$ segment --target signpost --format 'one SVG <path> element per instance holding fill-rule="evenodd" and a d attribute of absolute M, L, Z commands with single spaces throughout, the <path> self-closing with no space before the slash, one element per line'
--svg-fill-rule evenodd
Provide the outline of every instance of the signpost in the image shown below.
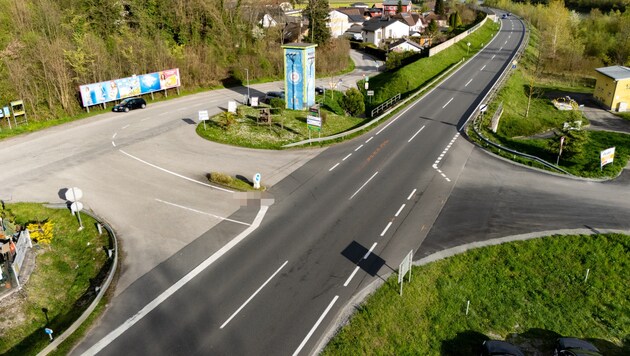
<path fill-rule="evenodd" d="M 557 159 L 556 165 L 560 164 L 559 163 L 559 160 L 562 152 L 563 146 L 563 144 L 565 140 L 565 136 L 563 136 L 560 138 L 560 142 L 559 153 Z"/>
<path fill-rule="evenodd" d="M 309 140 L 310 138 L 310 130 L 314 130 L 318 131 L 320 138 L 321 136 L 321 130 L 322 122 L 319 111 L 319 107 L 315 106 L 309 108 L 309 113 L 307 116 L 307 126 L 309 133 Z"/>
<path fill-rule="evenodd" d="M 84 228 L 82 224 L 82 221 L 80 216 L 80 212 L 83 208 L 83 204 L 78 200 L 82 198 L 82 190 L 76 187 L 72 187 L 66 191 L 65 196 L 66 200 L 73 202 L 70 207 L 72 213 L 75 214 L 76 212 L 80 225 L 78 231 L 80 231 Z"/>
<path fill-rule="evenodd" d="M 601 162 L 600 165 L 600 170 L 603 170 L 603 166 L 613 162 L 614 160 L 615 151 L 615 147 L 612 147 L 607 149 L 600 152 L 600 158 Z"/>
<path fill-rule="evenodd" d="M 399 265 L 398 282 L 400 285 L 400 295 L 402 296 L 403 285 L 404 281 L 404 277 L 409 271 L 409 278 L 408 282 L 412 281 L 411 280 L 411 268 L 412 264 L 413 250 L 411 250 Z"/>
<path fill-rule="evenodd" d="M 53 335 L 53 330 L 49 328 L 45 328 L 44 330 L 47 335 L 49 336 L 51 342 L 52 340 L 53 342 L 53 338 L 52 333 Z"/>
<path fill-rule="evenodd" d="M 253 188 L 256 189 L 260 189 L 261 175 L 260 173 L 256 173 L 253 178 Z"/>
<path fill-rule="evenodd" d="M 203 110 L 198 112 L 199 120 L 200 121 L 202 121 L 204 125 L 204 131 L 206 128 L 206 121 L 210 119 L 209 118 L 208 111 L 207 110 Z"/>
<path fill-rule="evenodd" d="M 228 112 L 235 113 L 236 113 L 236 101 L 229 101 L 228 104 Z"/>

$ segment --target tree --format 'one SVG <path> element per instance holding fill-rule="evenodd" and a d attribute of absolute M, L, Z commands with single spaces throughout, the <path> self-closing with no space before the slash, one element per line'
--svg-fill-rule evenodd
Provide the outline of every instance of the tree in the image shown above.
<path fill-rule="evenodd" d="M 310 0 L 304 12 L 309 21 L 309 34 L 311 38 L 311 42 L 320 45 L 327 43 L 331 37 L 330 29 L 327 26 L 329 6 L 328 0 Z"/>
<path fill-rule="evenodd" d="M 559 152 L 561 136 L 565 138 L 562 147 L 562 153 L 561 157 L 567 158 L 571 158 L 581 154 L 584 152 L 584 147 L 588 139 L 588 133 L 584 130 L 569 126 L 570 127 L 564 128 L 555 133 L 556 137 L 549 142 L 549 148 L 552 154 L 558 154 Z M 581 112 L 578 110 L 573 110 L 571 117 L 581 121 Z M 570 121 L 571 126 L 575 124 Z"/>
<path fill-rule="evenodd" d="M 396 13 L 399 14 L 403 12 L 402 5 L 402 0 L 398 0 L 397 6 Z"/>
<path fill-rule="evenodd" d="M 342 102 L 345 110 L 347 112 L 352 116 L 356 116 L 361 114 L 365 111 L 365 107 L 364 98 L 362 94 L 358 89 L 354 88 L 349 88 L 346 92 Z"/>
<path fill-rule="evenodd" d="M 449 17 L 449 25 L 450 25 L 452 29 L 454 29 L 462 25 L 461 17 L 459 16 L 459 12 L 453 12 Z"/>
<path fill-rule="evenodd" d="M 445 13 L 445 11 L 444 0 L 436 0 L 434 11 L 436 14 L 440 15 L 444 15 Z"/>
<path fill-rule="evenodd" d="M 431 40 L 437 34 L 438 30 L 438 25 L 435 19 L 432 19 L 428 26 L 427 27 L 427 33 Z"/>

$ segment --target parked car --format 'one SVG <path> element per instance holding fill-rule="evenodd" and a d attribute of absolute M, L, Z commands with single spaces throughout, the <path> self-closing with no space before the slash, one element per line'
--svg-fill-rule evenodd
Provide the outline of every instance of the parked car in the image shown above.
<path fill-rule="evenodd" d="M 504 341 L 494 340 L 485 340 L 482 346 L 482 351 L 481 356 L 524 356 L 524 353 L 516 346 Z"/>
<path fill-rule="evenodd" d="M 319 95 L 325 94 L 324 93 L 324 88 L 320 86 L 316 86 L 318 87 L 315 87 L 315 93 Z"/>
<path fill-rule="evenodd" d="M 285 96 L 285 95 L 284 91 L 270 91 L 266 93 L 265 96 L 262 101 L 263 103 L 267 103 L 268 104 L 272 98 L 279 98 L 284 100 Z"/>
<path fill-rule="evenodd" d="M 595 346 L 590 343 L 586 341 L 575 338 L 559 338 L 556 347 L 554 351 L 554 356 L 603 356 L 600 352 Z"/>
<path fill-rule="evenodd" d="M 128 112 L 135 109 L 142 108 L 142 109 L 146 108 L 146 101 L 142 98 L 137 97 L 135 98 L 127 98 L 123 100 L 118 104 L 114 106 L 112 110 L 115 112 Z"/>

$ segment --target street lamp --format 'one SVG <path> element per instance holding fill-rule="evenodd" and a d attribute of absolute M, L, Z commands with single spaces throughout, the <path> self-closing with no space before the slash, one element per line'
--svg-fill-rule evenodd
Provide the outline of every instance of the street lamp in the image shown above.
<path fill-rule="evenodd" d="M 247 89 L 247 105 L 250 105 L 250 96 L 249 79 L 249 73 L 248 68 L 245 68 L 246 73 Z"/>

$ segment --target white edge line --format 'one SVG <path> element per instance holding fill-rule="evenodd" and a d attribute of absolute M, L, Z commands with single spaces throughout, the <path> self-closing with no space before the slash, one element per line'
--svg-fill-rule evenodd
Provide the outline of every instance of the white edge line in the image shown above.
<path fill-rule="evenodd" d="M 377 242 L 374 242 L 370 249 L 368 251 L 364 256 L 363 258 L 364 260 L 368 258 L 373 251 L 377 244 Z"/>
<path fill-rule="evenodd" d="M 371 137 L 364 142 L 367 143 L 371 141 L 374 137 L 373 135 L 372 137 Z"/>
<path fill-rule="evenodd" d="M 111 142 L 113 147 L 116 147 L 116 145 L 114 141 Z"/>
<path fill-rule="evenodd" d="M 293 354 L 293 356 L 296 356 L 301 350 L 312 335 L 316 329 L 333 306 L 339 297 L 340 296 L 336 295 L 322 314 L 313 327 L 309 332 L 305 338 Z"/>
<path fill-rule="evenodd" d="M 416 193 L 417 189 L 413 189 L 413 190 L 407 198 L 407 200 L 410 200 L 415 193 Z"/>
<path fill-rule="evenodd" d="M 350 200 L 364 188 L 378 173 L 378 171 L 377 171 L 353 194 L 349 199 Z"/>
<path fill-rule="evenodd" d="M 230 221 L 231 222 L 247 226 L 251 226 L 249 225 L 251 224 L 243 222 L 227 218 L 221 217 L 220 216 L 205 212 L 177 204 L 159 199 L 160 198 L 155 198 L 156 201 L 169 205 L 174 206 L 179 208 L 197 213 L 204 215 L 210 216 L 220 220 Z"/>
<path fill-rule="evenodd" d="M 141 159 L 126 152 L 122 150 L 118 150 L 122 153 L 140 162 L 162 171 L 184 179 L 198 184 L 216 189 L 222 191 L 230 193 L 235 193 L 233 191 L 215 186 L 202 182 L 193 179 L 174 172 L 168 170 L 148 162 Z"/>
<path fill-rule="evenodd" d="M 259 292 L 275 277 L 288 262 L 288 260 L 287 260 L 253 293 L 231 316 L 220 326 L 220 329 L 222 329 L 241 311 Z"/>
<path fill-rule="evenodd" d="M 337 163 L 328 170 L 331 171 L 335 169 L 340 163 Z"/>
<path fill-rule="evenodd" d="M 349 154 L 345 157 L 341 160 L 344 161 L 352 155 L 352 153 Z"/>
<path fill-rule="evenodd" d="M 399 215 L 405 207 L 406 205 L 407 204 L 402 204 L 401 206 L 395 215 L 395 217 L 398 217 Z"/>
<path fill-rule="evenodd" d="M 348 286 L 350 282 L 353 278 L 360 268 L 361 267 L 357 266 L 356 267 L 352 273 L 351 274 L 346 281 L 343 286 L 346 287 Z"/>
<path fill-rule="evenodd" d="M 424 125 L 408 140 L 408 144 L 409 143 L 424 129 L 426 125 Z"/>
<path fill-rule="evenodd" d="M 259 227 L 269 207 L 262 205 L 252 224 L 233 239 L 175 283 L 139 311 L 84 352 L 83 355 L 94 355 L 99 352 L 136 323 L 176 292 L 180 289 L 231 249 L 239 243 Z"/>
<path fill-rule="evenodd" d="M 392 223 L 391 221 L 390 221 L 380 235 L 381 237 L 385 235 L 389 228 L 391 227 Z"/>

